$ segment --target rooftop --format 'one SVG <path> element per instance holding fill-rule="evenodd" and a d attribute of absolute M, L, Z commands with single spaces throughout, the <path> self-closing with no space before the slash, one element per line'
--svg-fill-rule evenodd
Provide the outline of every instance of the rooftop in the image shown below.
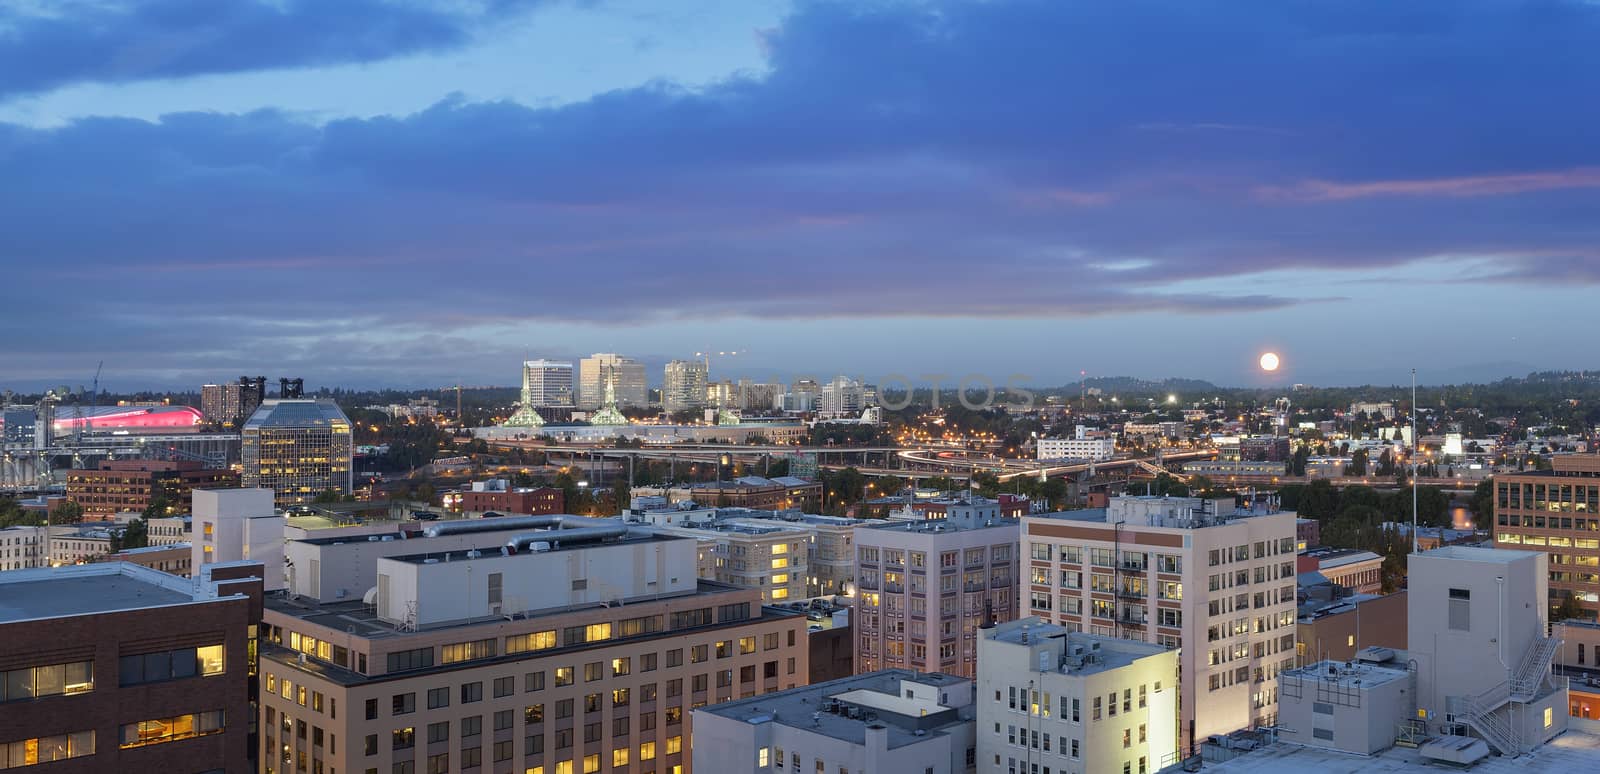
<path fill-rule="evenodd" d="M 1404 670 L 1380 666 L 1359 661 L 1348 662 L 1326 660 L 1304 667 L 1282 672 L 1279 680 L 1297 678 L 1303 681 L 1318 681 L 1326 685 L 1349 689 L 1372 688 L 1397 680 L 1409 679 L 1409 673 Z"/>
<path fill-rule="evenodd" d="M 1390 774 L 1398 772 L 1435 772 L 1447 767 L 1426 764 L 1416 749 L 1393 747 L 1375 756 L 1363 756 L 1320 748 L 1304 747 L 1286 743 L 1277 743 L 1222 763 L 1208 763 L 1205 771 L 1220 774 L 1281 774 L 1288 771 L 1297 774 Z M 1593 770 L 1600 757 L 1600 736 L 1571 730 L 1531 753 L 1517 758 L 1490 755 L 1470 768 L 1476 774 L 1532 774 L 1538 772 L 1572 772 Z"/>
<path fill-rule="evenodd" d="M 970 702 L 970 680 L 938 673 L 923 673 L 901 669 L 890 669 L 704 707 L 695 711 L 755 724 L 775 723 L 859 745 L 865 743 L 867 726 L 878 722 L 888 727 L 888 747 L 892 749 L 921 741 L 942 733 L 945 728 L 972 721 L 976 714 Z M 966 706 L 948 707 L 926 699 L 904 698 L 904 683 L 914 683 L 938 689 L 954 687 L 963 694 L 956 703 Z"/>
<path fill-rule="evenodd" d="M 0 573 L 0 623 L 91 615 L 197 602 L 193 581 L 126 562 L 108 562 L 55 568 L 22 569 Z"/>
<path fill-rule="evenodd" d="M 245 424 L 244 430 L 278 427 L 301 427 L 330 426 L 336 424 L 348 425 L 349 420 L 334 402 L 305 399 L 268 399 L 263 401 Z"/>
<path fill-rule="evenodd" d="M 549 536 L 540 538 L 551 544 L 547 551 L 525 551 L 517 556 L 534 557 L 550 553 L 590 549 L 618 545 L 668 541 L 689 539 L 678 535 L 660 534 L 642 529 L 632 530 L 624 537 L 597 542 L 562 542 L 562 530 L 528 530 L 519 530 L 522 534 Z M 413 564 L 432 564 L 446 562 L 459 562 L 504 555 L 498 545 L 484 548 L 475 548 L 452 551 L 423 552 L 387 557 L 385 559 Z M 419 548 L 423 547 L 423 543 L 427 538 L 418 539 Z"/>
<path fill-rule="evenodd" d="M 990 631 L 995 641 L 1019 646 L 1040 644 L 1052 639 L 1065 639 L 1061 654 L 1064 659 L 1076 654 L 1091 655 L 1096 658 L 1082 660 L 1082 666 L 1073 665 L 1073 674 L 1092 674 L 1128 666 L 1140 659 L 1166 652 L 1168 648 L 1159 644 L 1078 632 L 1069 632 L 1065 627 L 1040 622 L 1032 617 L 998 625 Z M 1023 642 L 1023 636 L 1028 636 L 1028 643 Z"/>
<path fill-rule="evenodd" d="M 1418 557 L 1431 558 L 1443 558 L 1477 562 L 1488 562 L 1506 564 L 1535 556 L 1536 552 L 1506 549 L 1495 549 L 1461 545 L 1450 545 L 1421 552 Z"/>
<path fill-rule="evenodd" d="M 1330 569 L 1357 563 L 1382 559 L 1379 555 L 1373 552 L 1355 549 L 1334 549 L 1324 548 L 1307 551 L 1305 556 L 1318 559 L 1320 567 Z"/>

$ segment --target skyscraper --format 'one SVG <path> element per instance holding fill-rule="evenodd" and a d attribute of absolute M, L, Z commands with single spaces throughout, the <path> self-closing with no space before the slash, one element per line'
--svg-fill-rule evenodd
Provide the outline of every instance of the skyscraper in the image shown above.
<path fill-rule="evenodd" d="M 573 387 L 574 367 L 571 362 L 539 359 L 526 361 L 523 365 L 523 383 L 524 399 L 534 408 L 573 406 Z"/>
<path fill-rule="evenodd" d="M 610 379 L 614 387 L 617 404 L 622 407 L 648 406 L 648 393 L 644 365 L 638 361 L 613 353 L 597 353 L 580 360 L 578 372 L 577 407 L 586 410 L 594 410 L 602 405 L 604 397 L 604 379 Z"/>
<path fill-rule="evenodd" d="M 708 365 L 703 361 L 695 360 L 672 360 L 665 365 L 661 397 L 663 410 L 669 412 L 700 408 L 706 405 L 707 391 Z"/>
<path fill-rule="evenodd" d="M 307 399 L 270 399 L 264 401 L 242 428 L 242 486 L 272 488 L 279 505 L 309 502 L 324 491 L 348 493 L 353 489 L 352 457 L 353 449 L 350 422 L 334 402 Z"/>

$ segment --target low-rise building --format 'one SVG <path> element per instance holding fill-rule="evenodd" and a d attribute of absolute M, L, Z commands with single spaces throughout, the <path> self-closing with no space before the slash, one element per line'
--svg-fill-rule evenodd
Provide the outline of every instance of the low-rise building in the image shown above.
<path fill-rule="evenodd" d="M 49 552 L 48 527 L 42 526 L 17 526 L 0 529 L 0 571 L 43 567 L 49 565 Z"/>
<path fill-rule="evenodd" d="M 957 774 L 975 770 L 973 690 L 971 680 L 892 668 L 758 697 L 696 709 L 693 769 L 700 772 L 790 771 L 819 772 L 931 772 L 935 774 Z"/>
<path fill-rule="evenodd" d="M 173 512 L 187 512 L 191 506 L 191 492 L 198 488 L 224 488 L 238 485 L 239 476 L 231 470 L 208 468 L 200 462 L 181 460 L 114 460 L 101 463 L 97 468 L 69 470 L 66 474 L 66 493 L 69 500 L 83 507 L 85 520 L 94 521 L 108 520 L 121 511 L 145 511 L 154 499 L 162 499 Z"/>
<path fill-rule="evenodd" d="M 1091 774 L 1097 772 L 1155 772 L 1178 760 L 1178 651 L 1152 643 L 1085 634 L 1030 617 L 984 629 L 981 633 L 977 687 L 978 743 L 978 771 L 1004 774 L 1044 767 L 1063 774 Z"/>
<path fill-rule="evenodd" d="M 184 543 L 126 549 L 109 554 L 106 561 L 121 561 L 135 564 L 182 577 L 189 577 L 192 570 L 192 556 L 191 545 Z"/>
<path fill-rule="evenodd" d="M 506 479 L 491 479 L 486 481 L 472 482 L 469 489 L 460 493 L 460 510 L 469 514 L 478 514 L 489 512 L 523 515 L 536 515 L 559 514 L 565 512 L 564 491 L 558 488 L 550 487 L 512 487 Z"/>
<path fill-rule="evenodd" d="M 184 515 L 152 518 L 146 520 L 146 528 L 149 545 L 171 545 L 179 543 L 187 544 L 191 541 L 192 529 L 192 518 L 189 514 Z"/>
<path fill-rule="evenodd" d="M 1383 557 L 1373 552 L 1353 549 L 1313 548 L 1298 555 L 1296 561 L 1297 573 L 1318 572 L 1332 582 L 1360 594 L 1377 594 L 1382 592 L 1382 573 Z"/>
<path fill-rule="evenodd" d="M 1036 444 L 1036 452 L 1038 460 L 1081 459 L 1095 461 L 1109 460 L 1116 454 L 1114 438 L 1038 438 Z"/>
<path fill-rule="evenodd" d="M 201 771 L 244 774 L 258 770 L 250 746 L 254 633 L 260 614 L 259 565 L 216 566 L 196 582 L 125 562 L 54 568 L 27 569 L 0 574 L 0 686 L 0 763 L 23 769 L 49 763 L 43 770 L 69 772 L 114 772 Z"/>
<path fill-rule="evenodd" d="M 1279 674 L 1280 719 L 1279 734 L 1283 741 L 1365 755 L 1375 754 L 1393 746 L 1400 723 L 1410 718 L 1413 699 L 1410 673 L 1403 668 L 1350 660 L 1328 660 Z"/>
<path fill-rule="evenodd" d="M 1299 604 L 1296 620 L 1296 645 L 1297 667 L 1324 660 L 1343 661 L 1352 659 L 1359 651 L 1372 647 L 1404 650 L 1407 646 L 1407 592 L 1403 590 L 1385 595 L 1357 594 L 1345 596 L 1330 582 L 1324 589 L 1308 589 L 1302 584 L 1300 589 L 1306 600 Z"/>

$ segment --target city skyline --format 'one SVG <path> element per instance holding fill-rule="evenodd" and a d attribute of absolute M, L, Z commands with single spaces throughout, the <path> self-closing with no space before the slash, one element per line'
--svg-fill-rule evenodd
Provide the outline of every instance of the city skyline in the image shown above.
<path fill-rule="evenodd" d="M 1403 17 L 1384 4 L 1234 3 L 1222 12 L 1179 4 L 937 3 L 693 2 L 663 10 L 641 0 L 602 3 L 265 3 L 25 4 L 0 11 L 0 177 L 0 251 L 11 270 L 0 299 L 15 315 L 49 320 L 4 345 L 7 388 L 30 389 L 83 380 L 104 357 L 109 385 L 172 387 L 265 370 L 321 375 L 317 383 L 353 386 L 514 383 L 524 354 L 568 360 L 601 350 L 631 353 L 652 367 L 703 350 L 741 350 L 713 374 L 1029 374 L 1029 384 L 1061 384 L 1089 374 L 1201 378 L 1223 385 L 1402 383 L 1413 366 L 1430 382 L 1483 381 L 1545 369 L 1581 368 L 1600 268 L 1593 214 L 1600 201 L 1600 159 L 1589 137 L 1600 107 L 1580 96 L 1600 88 L 1600 8 L 1586 3 L 1414 3 Z M 1269 349 L 1285 358 L 1270 379 L 1253 365 Z"/>

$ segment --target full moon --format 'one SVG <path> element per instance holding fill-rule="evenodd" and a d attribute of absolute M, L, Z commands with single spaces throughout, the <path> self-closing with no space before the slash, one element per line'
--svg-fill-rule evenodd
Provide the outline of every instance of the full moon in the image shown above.
<path fill-rule="evenodd" d="M 1280 358 L 1274 353 L 1268 352 L 1261 355 L 1259 363 L 1262 369 L 1269 372 L 1277 370 L 1280 364 Z"/>

